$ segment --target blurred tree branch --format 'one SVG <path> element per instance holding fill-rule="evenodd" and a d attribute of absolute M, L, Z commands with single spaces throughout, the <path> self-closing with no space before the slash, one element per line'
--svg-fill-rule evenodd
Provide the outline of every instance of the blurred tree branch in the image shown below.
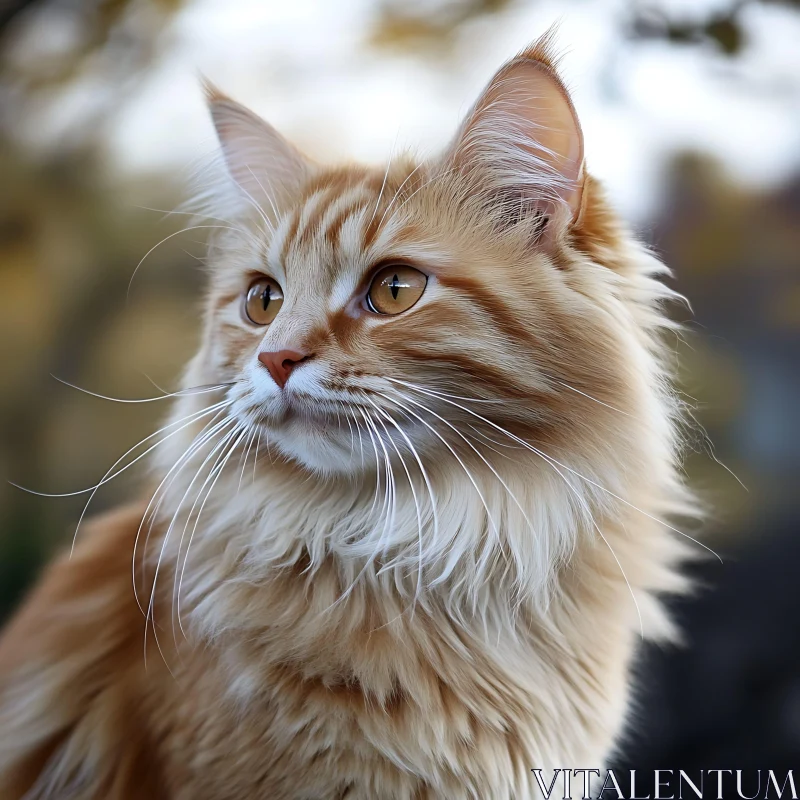
<path fill-rule="evenodd" d="M 450 46 L 462 27 L 477 18 L 502 12 L 515 4 L 514 0 L 438 0 L 416 5 L 405 0 L 382 0 L 378 4 L 374 23 L 368 38 L 370 44 L 385 49 L 439 53 Z M 787 7 L 800 10 L 800 0 L 732 0 L 727 8 L 708 11 L 705 16 L 682 16 L 669 10 L 664 2 L 630 2 L 627 20 L 623 22 L 628 36 L 631 40 L 663 40 L 677 45 L 711 43 L 727 56 L 739 55 L 747 41 L 743 14 L 747 7 L 760 4 Z"/>
<path fill-rule="evenodd" d="M 402 0 L 387 0 L 379 3 L 376 20 L 369 37 L 369 42 L 379 48 L 403 50 L 424 50 L 429 49 L 439 51 L 450 43 L 463 25 L 475 19 L 500 12 L 512 5 L 513 0 L 447 0 L 437 3 L 428 3 L 416 10 L 409 8 L 409 3 Z"/>
<path fill-rule="evenodd" d="M 91 151 L 97 148 L 107 124 L 122 105 L 125 97 L 141 85 L 141 77 L 156 61 L 163 49 L 170 27 L 168 23 L 185 0 L 9 0 L 0 10 L 0 125 L 8 135 L 18 134 L 28 125 L 36 125 L 64 95 L 89 83 L 93 89 L 82 104 L 80 116 L 69 121 L 57 146 L 58 156 L 70 158 L 70 151 Z"/>
<path fill-rule="evenodd" d="M 783 6 L 800 10 L 800 0 L 734 0 L 727 9 L 712 11 L 704 18 L 691 20 L 672 14 L 659 4 L 649 3 L 634 10 L 628 27 L 628 34 L 631 39 L 637 40 L 660 39 L 675 44 L 690 44 L 711 43 L 727 56 L 736 56 L 741 52 L 746 42 L 746 32 L 743 17 L 746 8 L 755 5 L 764 5 Z"/>
<path fill-rule="evenodd" d="M 34 4 L 38 0 L 4 0 L 0 5 L 0 37 L 6 27 L 14 18 L 28 7 Z"/>
<path fill-rule="evenodd" d="M 91 58 L 101 54 L 110 73 L 131 72 L 150 63 L 160 34 L 169 18 L 181 7 L 183 0 L 88 0 L 79 3 L 72 0 L 8 0 L 0 9 L 0 64 L 5 78 L 18 83 L 27 92 L 68 84 L 79 76 Z M 49 43 L 55 29 L 59 31 L 56 46 Z M 19 47 L 18 42 L 36 47 Z"/>

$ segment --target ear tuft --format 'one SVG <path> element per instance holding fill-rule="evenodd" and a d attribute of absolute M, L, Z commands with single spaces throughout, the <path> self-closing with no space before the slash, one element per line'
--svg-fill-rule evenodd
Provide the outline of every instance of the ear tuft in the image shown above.
<path fill-rule="evenodd" d="M 554 34 L 552 30 L 499 69 L 467 116 L 446 155 L 446 165 L 469 178 L 472 189 L 498 209 L 504 226 L 515 224 L 522 219 L 533 219 L 532 234 L 537 241 L 552 241 L 556 231 L 569 226 L 579 215 L 584 178 L 582 133 L 575 110 L 568 93 L 556 70 L 557 60 L 553 49 Z"/>
<path fill-rule="evenodd" d="M 557 36 L 558 26 L 555 24 L 535 41 L 521 51 L 511 63 L 519 59 L 535 62 L 551 72 L 561 84 L 558 74 L 560 56 L 557 50 Z"/>
<path fill-rule="evenodd" d="M 204 75 L 200 73 L 199 79 L 207 104 L 209 107 L 215 102 L 223 100 L 229 100 L 230 98 L 226 95 L 209 79 Z"/>

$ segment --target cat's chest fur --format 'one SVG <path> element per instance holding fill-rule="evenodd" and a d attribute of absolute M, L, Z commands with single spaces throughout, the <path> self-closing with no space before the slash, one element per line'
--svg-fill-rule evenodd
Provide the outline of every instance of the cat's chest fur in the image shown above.
<path fill-rule="evenodd" d="M 511 798 L 534 796 L 532 767 L 559 767 L 568 762 L 601 766 L 604 750 L 594 744 L 617 732 L 625 709 L 625 665 L 631 642 L 629 631 L 598 625 L 599 619 L 578 621 L 574 640 L 520 612 L 516 631 L 482 629 L 455 622 L 438 602 L 413 607 L 390 592 L 360 586 L 343 600 L 334 558 L 308 579 L 305 561 L 275 571 L 259 584 L 231 580 L 217 585 L 201 605 L 204 619 L 212 605 L 227 622 L 204 632 L 195 618 L 194 628 L 202 643 L 186 644 L 173 666 L 178 682 L 157 712 L 168 722 L 170 774 L 176 776 L 175 797 L 368 798 L 482 797 Z M 554 608 L 554 624 L 567 608 Z M 621 602 L 613 592 L 607 600 Z"/>

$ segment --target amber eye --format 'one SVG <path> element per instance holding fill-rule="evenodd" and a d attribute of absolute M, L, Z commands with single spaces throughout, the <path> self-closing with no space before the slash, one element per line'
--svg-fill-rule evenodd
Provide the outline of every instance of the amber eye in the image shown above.
<path fill-rule="evenodd" d="M 397 264 L 382 268 L 373 279 L 367 295 L 367 301 L 371 310 L 379 314 L 394 315 L 407 311 L 417 303 L 426 288 L 427 276 L 418 270 L 406 265 Z"/>
<path fill-rule="evenodd" d="M 270 324 L 276 317 L 283 303 L 283 293 L 280 286 L 271 278 L 263 277 L 254 281 L 248 289 L 245 300 L 245 312 L 248 318 L 252 323 L 262 326 Z"/>

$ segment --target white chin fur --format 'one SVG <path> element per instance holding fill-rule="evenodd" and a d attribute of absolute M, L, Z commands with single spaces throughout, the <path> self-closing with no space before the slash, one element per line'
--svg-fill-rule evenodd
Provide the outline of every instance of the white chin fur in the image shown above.
<path fill-rule="evenodd" d="M 268 433 L 270 445 L 286 457 L 297 462 L 312 471 L 328 474 L 352 474 L 360 469 L 362 463 L 358 448 L 358 441 L 353 448 L 353 438 L 343 420 L 340 429 L 335 421 L 323 426 L 298 418 Z"/>

